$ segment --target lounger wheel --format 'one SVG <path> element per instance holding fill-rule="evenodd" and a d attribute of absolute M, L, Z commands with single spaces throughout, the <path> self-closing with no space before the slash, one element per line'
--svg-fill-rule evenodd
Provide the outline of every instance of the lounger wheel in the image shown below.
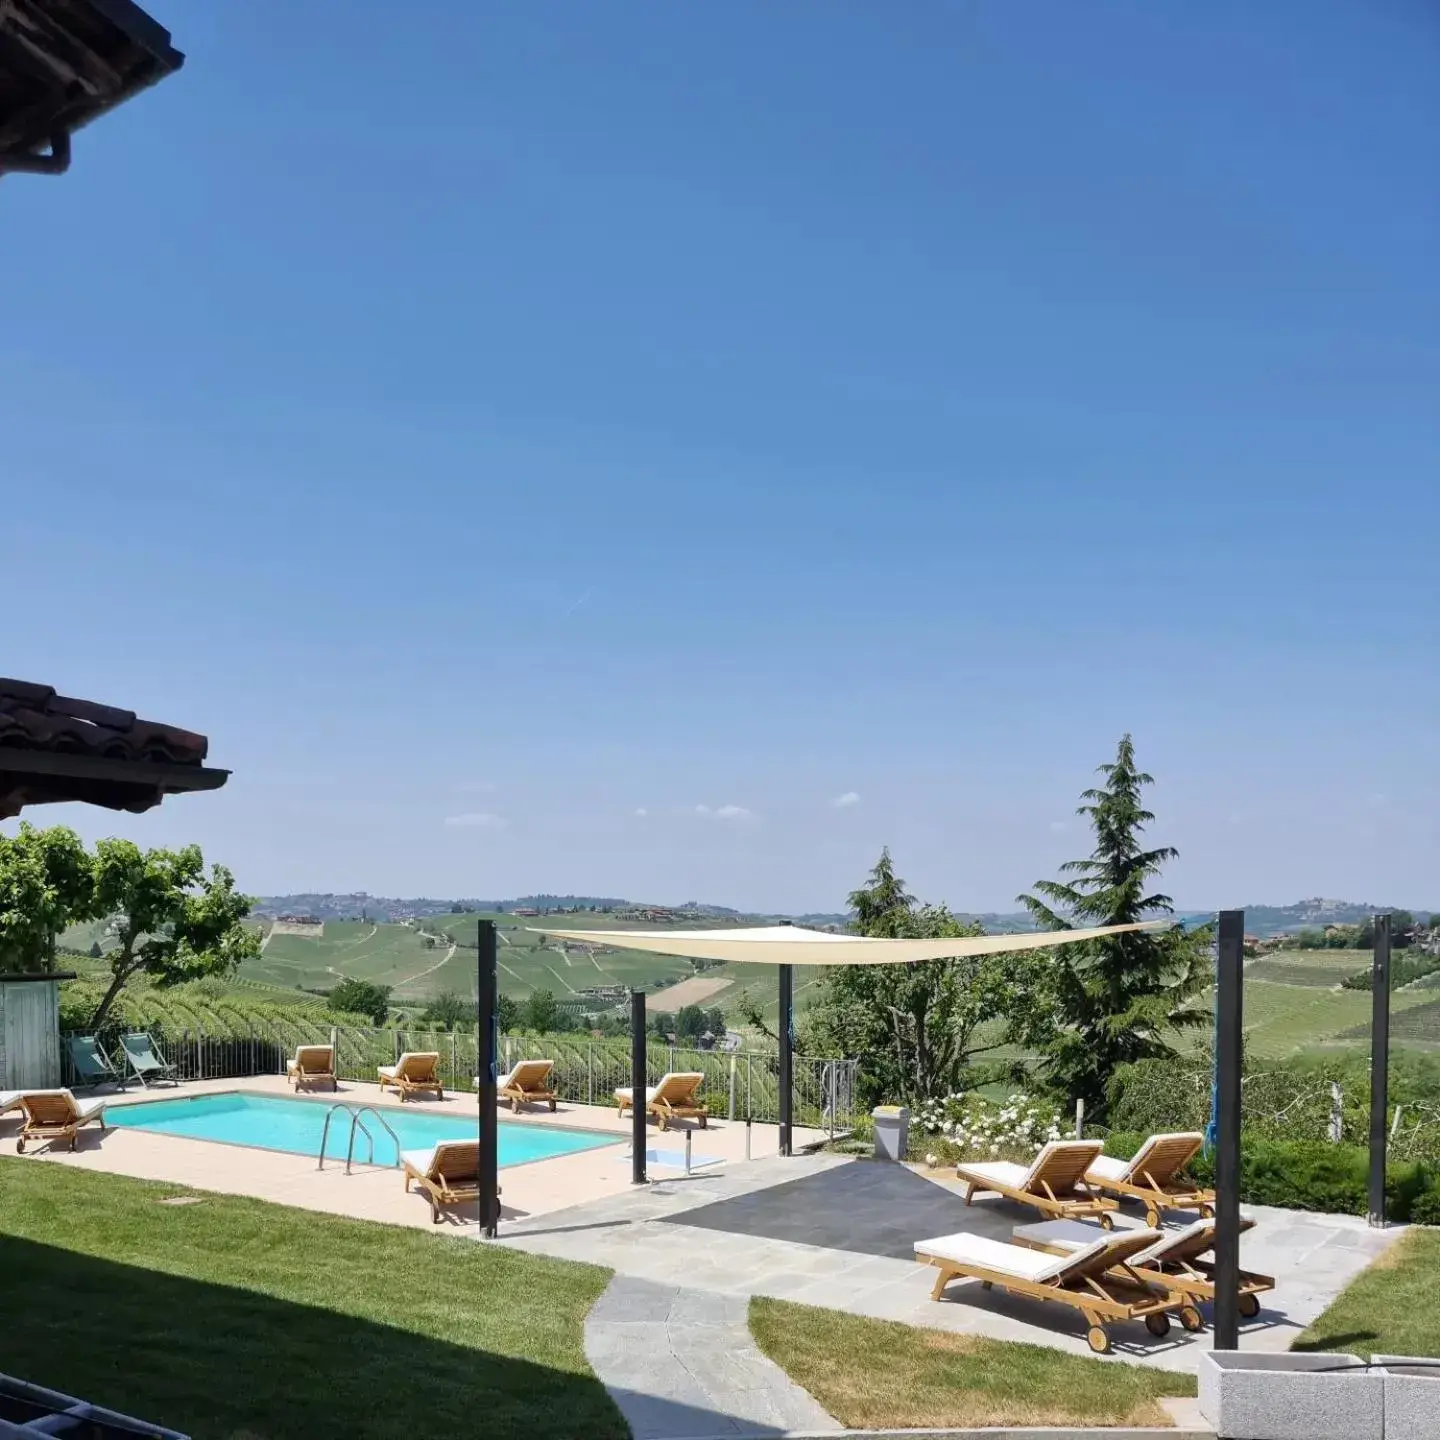
<path fill-rule="evenodd" d="M 1199 1214 L 1202 1219 L 1211 1219 L 1215 1218 L 1215 1207 L 1206 1203 L 1199 1206 Z"/>
<path fill-rule="evenodd" d="M 1188 1332 L 1198 1332 L 1204 1328 L 1204 1318 L 1197 1306 L 1187 1304 L 1180 1309 L 1178 1316 L 1183 1329 Z"/>
<path fill-rule="evenodd" d="M 552 1099 L 548 1102 L 550 1113 L 556 1113 L 556 1101 Z"/>
<path fill-rule="evenodd" d="M 1259 1315 L 1261 1308 L 1258 1296 L 1248 1293 L 1240 1296 L 1238 1300 L 1238 1310 L 1241 1317 L 1247 1319 L 1253 1319 Z"/>
<path fill-rule="evenodd" d="M 993 1282 L 986 1280 L 981 1282 L 982 1290 L 989 1291 L 993 1289 Z"/>
<path fill-rule="evenodd" d="M 1099 1325 L 1092 1325 L 1087 1332 L 1087 1341 L 1091 1351 L 1102 1355 L 1107 1354 L 1111 1351 L 1112 1343 L 1107 1331 Z"/>
<path fill-rule="evenodd" d="M 1161 1220 L 1161 1215 L 1158 1209 L 1147 1207 L 1145 1217 L 1145 1223 L 1148 1228 L 1155 1229 L 1160 1228 Z"/>
<path fill-rule="evenodd" d="M 23 1154 L 25 1151 L 25 1142 L 23 1138 L 21 1139 L 17 1139 L 17 1154 Z"/>
<path fill-rule="evenodd" d="M 1163 1338 L 1169 1333 L 1171 1326 L 1169 1316 L 1162 1312 L 1156 1312 L 1144 1316 L 1145 1326 L 1152 1336 Z"/>
<path fill-rule="evenodd" d="M 1099 1222 L 1102 1228 L 1108 1231 L 1113 1229 L 1113 1221 L 1109 1212 L 1101 1212 L 1099 1218 Z"/>

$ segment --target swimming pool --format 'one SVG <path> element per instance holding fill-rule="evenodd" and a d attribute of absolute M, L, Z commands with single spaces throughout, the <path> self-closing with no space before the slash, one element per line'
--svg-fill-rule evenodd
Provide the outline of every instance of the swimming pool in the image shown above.
<path fill-rule="evenodd" d="M 332 1106 L 325 1102 L 234 1092 L 109 1106 L 105 1118 L 113 1126 L 318 1157 L 326 1115 Z M 498 1158 L 501 1168 L 620 1143 L 616 1137 L 544 1125 L 501 1122 L 498 1126 Z M 377 1111 L 399 1138 L 399 1151 L 424 1150 L 446 1140 L 475 1138 L 479 1133 L 478 1114 L 460 1111 L 453 1116 L 424 1113 L 388 1105 Z M 362 1117 L 374 1141 L 373 1159 L 365 1133 L 356 1133 L 355 1162 L 389 1166 L 398 1164 L 397 1146 L 372 1111 Z M 336 1110 L 326 1138 L 325 1157 L 344 1160 L 349 1143 L 350 1117 L 344 1110 Z"/>

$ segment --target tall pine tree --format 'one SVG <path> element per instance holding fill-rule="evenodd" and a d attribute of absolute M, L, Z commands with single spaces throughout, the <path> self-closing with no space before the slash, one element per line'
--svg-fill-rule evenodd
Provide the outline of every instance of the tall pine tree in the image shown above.
<path fill-rule="evenodd" d="M 1158 931 L 1139 931 L 1060 948 L 1035 961 L 1031 982 L 1012 1020 L 1015 1035 L 1040 1053 L 1046 1082 L 1069 1099 L 1083 1098 L 1091 1115 L 1104 1114 L 1109 1081 L 1118 1065 L 1174 1054 L 1170 1039 L 1178 1028 L 1206 1023 L 1210 1011 L 1196 1002 L 1210 981 L 1210 931 L 1187 932 L 1177 925 Z M 1055 930 L 1134 923 L 1173 914 L 1171 897 L 1149 888 L 1166 863 L 1178 854 L 1172 847 L 1143 848 L 1141 836 L 1155 816 L 1144 807 L 1142 795 L 1154 778 L 1136 768 L 1133 740 L 1128 733 L 1120 741 L 1114 761 L 1098 767 L 1104 783 L 1083 793 L 1077 813 L 1088 820 L 1096 837 L 1092 856 L 1063 865 L 1060 880 L 1037 882 L 1034 893 L 1017 896 L 1043 928 Z"/>

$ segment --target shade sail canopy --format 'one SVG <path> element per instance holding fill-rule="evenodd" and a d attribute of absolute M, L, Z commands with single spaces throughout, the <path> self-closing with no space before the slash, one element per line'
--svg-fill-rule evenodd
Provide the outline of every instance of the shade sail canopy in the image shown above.
<path fill-rule="evenodd" d="M 943 939 L 881 939 L 837 934 L 789 926 L 680 931 L 575 930 L 562 927 L 526 927 L 533 932 L 580 942 L 695 959 L 740 963 L 822 965 L 869 965 L 967 957 L 1042 949 L 1166 925 L 1166 920 L 1146 923 L 1072 930 L 1005 934 Z"/>

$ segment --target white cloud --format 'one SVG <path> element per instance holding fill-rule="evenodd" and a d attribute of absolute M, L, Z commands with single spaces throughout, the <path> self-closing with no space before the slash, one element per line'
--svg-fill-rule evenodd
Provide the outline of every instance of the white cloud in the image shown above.
<path fill-rule="evenodd" d="M 504 828 L 507 823 L 505 817 L 491 812 L 467 812 L 446 817 L 444 823 L 447 827 L 460 828 L 497 829 Z"/>
<path fill-rule="evenodd" d="M 637 807 L 634 812 L 635 816 L 639 818 L 645 818 L 648 814 L 648 810 L 644 807 Z"/>
<path fill-rule="evenodd" d="M 861 800 L 860 793 L 853 791 L 848 791 L 832 799 L 831 804 L 834 808 L 850 808 L 859 804 Z"/>
<path fill-rule="evenodd" d="M 714 808 L 704 804 L 698 804 L 695 808 L 695 813 L 702 818 L 730 821 L 741 821 L 753 818 L 753 812 L 743 806 L 727 804 Z"/>

